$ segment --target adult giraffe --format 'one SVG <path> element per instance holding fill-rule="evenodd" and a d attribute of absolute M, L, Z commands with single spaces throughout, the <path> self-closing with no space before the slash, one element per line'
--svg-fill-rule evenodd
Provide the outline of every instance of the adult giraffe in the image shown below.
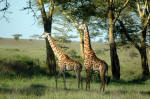
<path fill-rule="evenodd" d="M 57 76 L 56 77 L 56 89 L 57 87 L 57 80 L 60 75 L 63 74 L 64 83 L 64 87 L 66 90 L 66 83 L 65 76 L 64 72 L 67 71 L 69 71 L 74 70 L 77 77 L 78 83 L 78 88 L 80 88 L 80 84 L 82 88 L 82 80 L 81 75 L 82 67 L 81 63 L 72 59 L 62 50 L 60 49 L 62 48 L 58 47 L 54 40 L 49 34 L 49 33 L 44 32 L 40 37 L 42 38 L 46 38 L 47 37 L 50 44 L 54 52 L 54 53 L 58 59 L 59 72 Z"/>
<path fill-rule="evenodd" d="M 86 69 L 86 90 L 89 89 L 90 89 L 90 72 L 93 71 L 99 71 L 102 84 L 101 82 L 101 85 L 100 90 L 103 91 L 104 91 L 105 87 L 105 83 L 107 80 L 107 84 L 110 80 L 110 77 L 109 77 L 106 79 L 105 75 L 107 71 L 108 73 L 108 66 L 106 62 L 105 61 L 98 58 L 97 57 L 91 46 L 90 38 L 88 28 L 86 25 L 87 24 L 81 24 L 77 26 L 78 28 L 83 30 L 84 32 L 84 36 L 85 34 L 84 39 L 84 65 Z"/>

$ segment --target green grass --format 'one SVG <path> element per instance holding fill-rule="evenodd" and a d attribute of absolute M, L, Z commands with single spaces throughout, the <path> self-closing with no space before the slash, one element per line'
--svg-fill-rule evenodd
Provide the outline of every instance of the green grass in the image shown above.
<path fill-rule="evenodd" d="M 45 41 L 41 40 L 35 40 L 31 41 L 27 40 L 22 40 L 16 41 L 12 39 L 0 39 L 0 99 L 150 99 L 150 79 L 147 80 L 141 79 L 141 67 L 140 58 L 139 54 L 136 49 L 132 48 L 127 49 L 121 48 L 118 49 L 118 53 L 120 61 L 121 69 L 121 81 L 115 81 L 111 79 L 111 83 L 107 86 L 105 92 L 101 93 L 99 90 L 100 86 L 100 81 L 98 77 L 97 80 L 92 80 L 91 85 L 91 90 L 86 92 L 85 87 L 85 71 L 82 72 L 82 76 L 84 79 L 83 86 L 84 84 L 84 89 L 77 89 L 77 81 L 75 77 L 74 72 L 67 72 L 68 76 L 66 77 L 67 89 L 68 90 L 64 90 L 63 85 L 63 79 L 61 78 L 58 79 L 58 89 L 55 88 L 55 80 L 54 76 L 50 76 L 47 72 L 47 67 L 45 67 L 45 61 L 46 57 L 45 48 Z M 109 65 L 109 71 L 108 75 L 111 76 L 110 60 L 109 53 L 109 46 L 105 44 L 96 43 L 92 43 L 94 49 L 98 57 L 104 59 Z M 66 45 L 69 46 L 70 50 L 73 49 L 77 52 L 78 56 L 80 54 L 78 50 L 80 46 L 78 42 L 74 42 Z M 138 55 L 132 57 L 133 52 Z"/>

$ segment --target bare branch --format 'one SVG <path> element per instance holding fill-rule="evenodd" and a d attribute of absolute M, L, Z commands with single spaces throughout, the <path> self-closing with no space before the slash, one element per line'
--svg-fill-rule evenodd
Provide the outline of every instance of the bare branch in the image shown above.
<path fill-rule="evenodd" d="M 8 10 L 9 6 L 9 2 L 8 4 L 7 0 L 5 0 L 5 6 L 1 9 L 0 10 L 0 11 L 4 11 Z M 1 0 L 0 2 L 4 2 L 4 0 Z"/>
<path fill-rule="evenodd" d="M 121 12 L 127 5 L 129 1 L 130 0 L 126 0 L 122 7 L 123 8 L 120 8 L 116 15 L 115 19 L 113 20 L 114 24 L 119 17 Z"/>
<path fill-rule="evenodd" d="M 5 19 L 8 23 L 9 21 L 6 15 L 6 14 L 11 12 L 8 12 L 8 9 L 10 5 L 9 4 L 7 1 L 8 0 L 0 0 L 0 3 L 4 3 L 4 6 L 1 10 L 0 8 L 0 12 L 2 12 L 3 13 L 1 18 L 0 19 L 0 20 Z"/>
<path fill-rule="evenodd" d="M 31 10 L 31 11 L 33 14 L 34 18 L 38 19 L 37 15 L 34 9 L 33 9 L 31 0 L 28 0 L 27 5 L 28 3 L 28 6 L 23 8 L 23 9 L 20 10 Z"/>

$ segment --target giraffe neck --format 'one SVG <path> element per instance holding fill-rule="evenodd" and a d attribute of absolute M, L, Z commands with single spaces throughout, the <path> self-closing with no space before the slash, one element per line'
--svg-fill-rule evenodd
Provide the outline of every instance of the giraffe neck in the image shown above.
<path fill-rule="evenodd" d="M 59 60 L 62 56 L 66 55 L 64 51 L 62 51 L 60 47 L 56 44 L 54 39 L 49 35 L 48 34 L 48 39 L 51 46 L 54 52 L 54 53 L 58 59 Z"/>
<path fill-rule="evenodd" d="M 92 50 L 90 39 L 88 28 L 87 26 L 84 30 L 84 36 L 85 34 L 84 38 L 85 36 L 84 41 L 84 48 L 86 51 L 85 52 Z"/>

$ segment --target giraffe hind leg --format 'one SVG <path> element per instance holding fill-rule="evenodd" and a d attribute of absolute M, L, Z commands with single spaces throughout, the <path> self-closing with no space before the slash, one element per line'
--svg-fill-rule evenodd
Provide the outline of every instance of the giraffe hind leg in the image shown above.
<path fill-rule="evenodd" d="M 80 74 L 80 81 L 81 87 L 83 90 L 83 82 L 81 74 L 81 71 Z"/>
<path fill-rule="evenodd" d="M 90 91 L 90 71 L 92 70 L 88 69 L 86 71 L 86 90 L 89 89 Z"/>
<path fill-rule="evenodd" d="M 80 72 L 77 70 L 75 70 L 75 73 L 77 78 L 78 84 L 78 88 L 80 88 Z"/>
<path fill-rule="evenodd" d="M 104 92 L 105 88 L 105 74 L 104 73 L 100 73 L 101 80 L 101 84 L 100 91 Z"/>

